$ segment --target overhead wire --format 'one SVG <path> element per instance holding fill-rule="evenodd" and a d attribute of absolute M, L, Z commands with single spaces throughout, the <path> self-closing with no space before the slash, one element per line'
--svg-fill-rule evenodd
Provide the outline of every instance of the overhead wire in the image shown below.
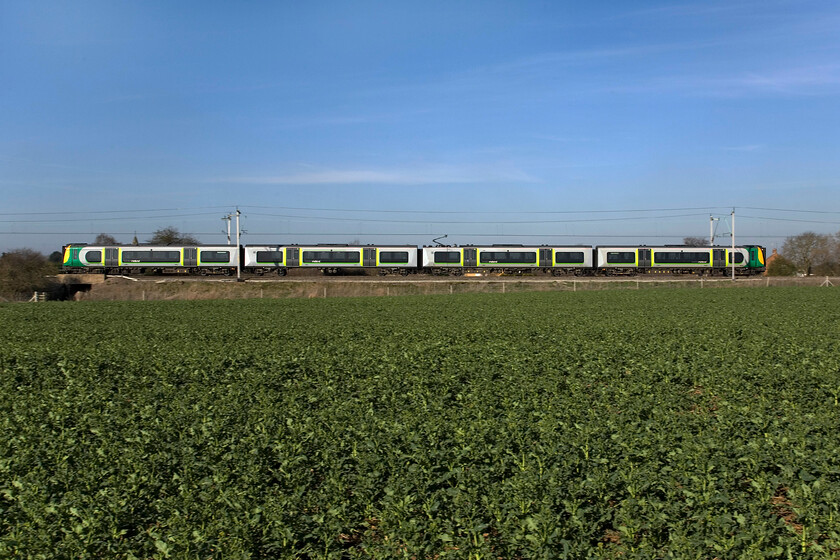
<path fill-rule="evenodd" d="M 484 211 L 434 210 L 420 210 L 416 209 L 406 210 L 392 210 L 370 209 L 295 207 L 285 206 L 260 206 L 249 205 L 239 207 L 244 210 L 249 208 L 266 209 L 276 209 L 302 211 L 317 211 L 371 213 L 397 213 L 420 214 L 457 214 L 461 215 L 482 214 L 500 215 L 511 214 L 588 214 L 611 213 L 656 212 L 726 210 L 732 207 L 699 207 L 644 209 L 614 210 L 599 209 L 595 210 L 574 210 L 540 211 L 529 210 L 517 211 Z"/>
<path fill-rule="evenodd" d="M 127 213 L 171 212 L 175 211 L 194 210 L 217 209 L 230 209 L 234 205 L 226 206 L 209 206 L 186 208 L 147 209 L 117 210 L 101 210 L 79 211 L 34 212 L 0 212 L 0 216 L 13 215 L 46 215 L 89 214 Z"/>
<path fill-rule="evenodd" d="M 203 210 L 229 210 L 236 208 L 251 216 L 279 218 L 293 222 L 353 222 L 361 224 L 407 224 L 437 226 L 481 226 L 577 224 L 670 219 L 703 216 L 700 212 L 749 210 L 790 214 L 806 214 L 830 216 L 840 216 L 840 211 L 755 207 L 712 207 L 657 208 L 622 210 L 558 210 L 554 211 L 532 210 L 521 211 L 393 210 L 251 205 L 213 206 L 117 210 L 66 211 L 58 212 L 0 212 L 0 216 L 45 217 L 36 219 L 0 219 L 0 224 L 37 224 L 66 223 L 153 220 L 167 218 L 182 218 L 212 216 L 220 213 Z M 660 239 L 681 237 L 678 233 L 669 235 L 560 233 L 490 233 L 482 232 L 450 232 L 450 237 L 473 238 L 510 238 L 557 239 L 580 238 L 591 239 L 614 238 Z M 429 237 L 430 232 L 309 232 L 305 231 L 259 232 L 250 231 L 245 234 L 251 238 L 272 236 L 333 238 L 338 237 Z M 491 218 L 480 220 L 434 219 L 395 219 L 362 217 L 366 215 L 393 215 L 408 214 L 416 216 L 427 214 L 454 216 L 582 216 L 568 219 L 495 220 Z M 840 219 L 820 220 L 762 215 L 738 214 L 739 219 L 812 224 L 840 225 Z M 15 230 L 4 232 L 0 231 L 0 235 L 56 235 L 85 237 L 93 234 L 90 232 L 48 231 L 27 232 Z M 261 209 L 279 209 L 300 212 L 322 212 L 355 213 L 355 216 L 333 216 L 257 212 Z M 789 235 L 749 235 L 750 239 L 783 239 Z M 110 232 L 118 236 L 130 235 L 151 236 L 156 232 Z M 224 231 L 190 232 L 197 236 L 224 235 Z M 598 216 L 606 214 L 637 214 L 626 216 L 604 217 L 584 217 L 588 215 Z M 692 212 L 666 215 L 642 215 L 662 212 Z M 169 215 L 160 212 L 176 212 Z"/>
<path fill-rule="evenodd" d="M 127 217 L 122 216 L 118 217 L 102 218 L 71 218 L 49 219 L 36 219 L 32 220 L 28 219 L 20 220 L 0 220 L 0 223 L 48 223 L 71 222 L 92 222 L 96 221 L 101 222 L 118 220 L 122 221 L 133 220 L 142 220 L 162 218 L 187 217 L 213 215 L 218 215 L 214 212 L 212 213 L 200 213 L 178 214 L 147 216 Z"/>
<path fill-rule="evenodd" d="M 835 224 L 840 225 L 840 217 L 836 220 L 832 221 L 810 220 L 797 219 L 787 218 L 778 218 L 774 217 L 758 216 L 740 215 L 739 218 L 752 219 L 756 219 L 772 221 L 794 222 L 801 223 L 826 224 Z"/>
<path fill-rule="evenodd" d="M 249 215 L 272 217 L 278 217 L 292 220 L 296 219 L 305 220 L 337 221 L 367 223 L 404 223 L 427 224 L 485 224 L 504 225 L 578 223 L 661 219 L 688 217 L 696 216 L 705 214 L 683 214 L 667 216 L 632 216 L 617 218 L 602 218 L 559 220 L 536 220 L 514 221 L 499 221 L 495 220 L 489 221 L 443 220 L 414 220 L 406 219 L 396 220 L 370 219 L 355 217 L 306 216 L 279 214 L 270 214 L 249 212 Z"/>

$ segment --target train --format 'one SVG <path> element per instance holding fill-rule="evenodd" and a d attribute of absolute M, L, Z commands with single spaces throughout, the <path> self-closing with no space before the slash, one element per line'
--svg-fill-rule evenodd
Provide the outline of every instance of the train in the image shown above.
<path fill-rule="evenodd" d="M 733 270 L 741 276 L 762 274 L 766 269 L 766 248 L 756 245 L 724 246 L 568 245 L 445 245 L 423 246 L 391 244 L 383 245 L 316 244 L 304 245 L 194 245 L 172 246 L 146 245 L 92 245 L 71 243 L 63 247 L 63 273 L 141 274 L 145 273 L 216 274 L 230 275 L 238 271 L 259 275 L 274 273 L 282 276 L 293 270 L 312 269 L 331 274 L 355 271 L 405 275 L 418 273 L 436 275 L 544 273 L 554 275 L 596 276 L 631 275 L 663 273 L 705 275 L 727 275 Z"/>

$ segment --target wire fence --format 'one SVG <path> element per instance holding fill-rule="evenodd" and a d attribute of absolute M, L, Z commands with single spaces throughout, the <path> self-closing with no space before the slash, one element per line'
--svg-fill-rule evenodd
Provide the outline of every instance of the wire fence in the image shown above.
<path fill-rule="evenodd" d="M 527 278 L 463 279 L 346 279 L 328 278 L 250 280 L 246 282 L 186 280 L 166 280 L 130 282 L 115 277 L 102 284 L 94 285 L 90 291 L 77 292 L 72 298 L 79 300 L 134 300 L 138 301 L 273 298 L 320 298 L 463 294 L 470 293 L 502 293 L 569 291 L 677 289 L 769 288 L 782 287 L 840 287 L 840 278 L 814 277 L 801 278 L 781 277 L 761 277 L 746 279 L 652 279 L 531 279 Z"/>

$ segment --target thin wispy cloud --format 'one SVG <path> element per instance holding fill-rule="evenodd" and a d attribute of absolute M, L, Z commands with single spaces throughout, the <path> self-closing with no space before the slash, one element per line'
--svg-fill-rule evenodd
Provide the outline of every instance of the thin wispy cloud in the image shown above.
<path fill-rule="evenodd" d="M 431 112 L 423 109 L 408 109 L 400 112 L 380 113 L 318 115 L 275 119 L 268 121 L 279 128 L 288 129 L 319 127 L 334 127 L 379 124 L 392 124 L 408 118 L 415 118 Z"/>
<path fill-rule="evenodd" d="M 726 151 L 739 152 L 754 152 L 762 150 L 765 146 L 761 144 L 748 144 L 750 145 L 726 146 L 721 149 Z"/>
<path fill-rule="evenodd" d="M 836 93 L 840 84 L 840 65 L 832 64 L 787 68 L 765 73 L 750 73 L 739 80 L 744 88 L 762 91 L 769 91 L 783 93 L 801 94 Z"/>
<path fill-rule="evenodd" d="M 595 138 L 580 137 L 568 136 L 563 136 L 547 134 L 534 134 L 532 138 L 545 141 L 559 143 L 570 143 L 593 142 L 598 140 Z"/>
<path fill-rule="evenodd" d="M 617 14 L 615 17 L 622 18 L 661 16 L 670 18 L 677 17 L 694 17 L 710 15 L 715 15 L 753 10 L 767 6 L 767 1 L 763 0 L 759 2 L 739 2 L 731 1 L 721 4 L 716 4 L 708 1 L 656 6 Z"/>
<path fill-rule="evenodd" d="M 634 83 L 611 84 L 600 88 L 600 92 L 647 94 L 681 94 L 693 96 L 720 97 L 741 97 L 761 95 L 812 96 L 821 95 L 840 95 L 840 65 L 808 65 L 765 71 L 751 71 L 728 75 L 706 75 L 688 74 L 655 78 Z"/>
<path fill-rule="evenodd" d="M 235 176 L 213 179 L 212 182 L 258 185 L 346 185 L 363 184 L 394 185 L 464 184 L 510 182 L 539 182 L 538 179 L 522 171 L 511 169 L 500 169 L 461 168 L 446 166 L 435 167 L 400 169 L 335 169 L 262 176 Z"/>
<path fill-rule="evenodd" d="M 425 91 L 448 92 L 477 90 L 484 91 L 494 91 L 498 89 L 491 84 L 513 84 L 525 80 L 536 79 L 541 80 L 555 76 L 560 69 L 591 65 L 597 63 L 609 64 L 628 59 L 643 59 L 654 55 L 722 46 L 725 42 L 715 40 L 703 41 L 656 43 L 637 45 L 619 45 L 607 48 L 550 51 L 479 66 L 448 74 L 429 77 L 423 82 L 397 85 L 369 91 L 368 94 L 378 94 L 411 91 L 420 92 Z"/>

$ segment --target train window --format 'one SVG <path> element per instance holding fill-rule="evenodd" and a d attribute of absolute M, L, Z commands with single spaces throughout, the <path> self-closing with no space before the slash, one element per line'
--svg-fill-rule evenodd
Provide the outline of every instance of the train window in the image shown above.
<path fill-rule="evenodd" d="M 379 263 L 398 264 L 407 264 L 409 261 L 409 255 L 408 251 L 379 251 Z"/>
<path fill-rule="evenodd" d="M 284 260 L 284 256 L 283 251 L 256 251 L 256 261 L 259 263 L 274 263 L 278 262 L 282 263 Z"/>
<path fill-rule="evenodd" d="M 180 263 L 181 257 L 181 252 L 176 250 L 172 251 L 148 250 L 150 251 L 122 251 L 122 262 L 127 263 Z"/>
<path fill-rule="evenodd" d="M 742 253 L 732 253 L 730 250 L 730 262 L 732 262 L 736 264 L 739 264 L 744 262 L 744 257 Z"/>
<path fill-rule="evenodd" d="M 201 262 L 206 263 L 228 263 L 230 260 L 230 251 L 210 251 L 200 250 L 200 258 Z"/>
<path fill-rule="evenodd" d="M 537 262 L 537 253 L 532 251 L 523 252 L 519 251 L 512 252 L 508 251 L 480 251 L 480 264 L 533 264 Z"/>
<path fill-rule="evenodd" d="M 461 251 L 434 251 L 434 262 L 437 264 L 460 264 L 461 260 Z"/>
<path fill-rule="evenodd" d="M 86 261 L 89 263 L 102 263 L 102 251 L 88 251 L 85 256 Z"/>
<path fill-rule="evenodd" d="M 656 251 L 654 254 L 654 264 L 708 264 L 710 261 L 709 251 L 701 252 L 692 251 L 688 252 L 662 252 Z"/>
<path fill-rule="evenodd" d="M 635 264 L 636 260 L 636 255 L 635 251 L 611 251 L 607 253 L 607 264 Z"/>
<path fill-rule="evenodd" d="M 359 251 L 303 251 L 303 263 L 322 263 L 339 264 L 360 263 L 361 259 Z"/>
<path fill-rule="evenodd" d="M 584 252 L 580 251 L 572 252 L 565 252 L 555 251 L 554 255 L 555 257 L 555 263 L 572 264 L 580 264 L 584 263 L 585 256 Z"/>

